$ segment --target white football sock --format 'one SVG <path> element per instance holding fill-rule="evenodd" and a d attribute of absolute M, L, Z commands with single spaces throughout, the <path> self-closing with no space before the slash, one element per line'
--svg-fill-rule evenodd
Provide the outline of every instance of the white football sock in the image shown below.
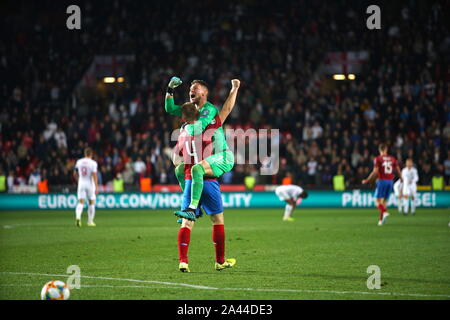
<path fill-rule="evenodd" d="M 76 207 L 76 219 L 79 220 L 81 219 L 82 212 L 83 210 L 84 204 L 78 203 Z"/>
<path fill-rule="evenodd" d="M 398 199 L 398 210 L 401 214 L 402 212 L 402 199 Z"/>
<path fill-rule="evenodd" d="M 411 212 L 414 213 L 415 213 L 416 206 L 415 202 L 415 198 L 413 201 L 411 198 Z"/>
<path fill-rule="evenodd" d="M 286 204 L 285 209 L 284 215 L 283 219 L 286 219 L 290 217 L 293 209 L 293 206 L 289 204 Z"/>
<path fill-rule="evenodd" d="M 404 202 L 404 213 L 408 213 L 409 207 L 409 199 L 407 198 L 403 200 Z"/>
<path fill-rule="evenodd" d="M 92 223 L 94 222 L 95 214 L 95 205 L 89 205 L 88 208 L 88 223 Z"/>

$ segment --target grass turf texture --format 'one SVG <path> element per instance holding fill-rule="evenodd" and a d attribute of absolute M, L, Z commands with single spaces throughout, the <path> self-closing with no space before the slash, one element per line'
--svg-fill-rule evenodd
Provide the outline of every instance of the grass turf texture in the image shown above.
<path fill-rule="evenodd" d="M 218 272 L 214 270 L 214 251 L 211 239 L 211 225 L 208 217 L 200 218 L 192 232 L 189 253 L 190 274 L 178 272 L 177 232 L 179 227 L 171 210 L 133 211 L 117 211 L 97 210 L 96 228 L 86 227 L 87 212 L 83 212 L 83 228 L 76 228 L 73 211 L 0 212 L 0 299 L 39 299 L 41 287 L 48 281 L 57 279 L 67 282 L 66 268 L 70 265 L 78 265 L 81 269 L 81 289 L 71 289 L 71 299 L 341 299 L 450 299 L 450 234 L 448 209 L 419 209 L 416 216 L 402 216 L 393 209 L 385 227 L 377 227 L 378 212 L 373 209 L 304 209 L 300 207 L 294 214 L 295 222 L 281 222 L 283 209 L 267 209 L 225 210 L 226 256 L 238 258 L 236 268 Z M 381 290 L 369 290 L 365 284 L 369 275 L 366 271 L 369 265 L 378 265 L 381 270 Z M 217 289 L 190 287 L 183 284 L 212 287 Z"/>

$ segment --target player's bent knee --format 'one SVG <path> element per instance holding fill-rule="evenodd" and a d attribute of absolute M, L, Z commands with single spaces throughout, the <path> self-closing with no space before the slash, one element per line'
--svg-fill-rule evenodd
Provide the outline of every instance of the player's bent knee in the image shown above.
<path fill-rule="evenodd" d="M 182 164 L 177 165 L 175 169 L 175 171 L 177 175 L 181 174 L 184 175 L 184 163 L 180 163 Z"/>
<path fill-rule="evenodd" d="M 204 169 L 201 163 L 196 163 L 198 164 L 193 165 L 191 169 L 191 174 L 194 175 L 202 175 L 204 171 Z"/>
<path fill-rule="evenodd" d="M 182 225 L 181 223 L 181 228 L 187 228 L 191 230 L 194 226 L 194 222 L 183 218 Z"/>
<path fill-rule="evenodd" d="M 222 213 L 214 214 L 210 215 L 210 219 L 211 219 L 213 225 L 219 225 L 224 224 L 224 218 L 223 211 Z"/>
<path fill-rule="evenodd" d="M 206 175 L 211 176 L 215 175 L 214 174 L 212 170 L 211 165 L 207 162 L 209 161 L 203 160 L 199 163 L 202 166 L 204 170 Z"/>

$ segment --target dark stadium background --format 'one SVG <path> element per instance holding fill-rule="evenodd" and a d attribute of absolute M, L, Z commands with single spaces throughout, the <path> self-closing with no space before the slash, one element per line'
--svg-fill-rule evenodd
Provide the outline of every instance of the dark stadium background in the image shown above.
<path fill-rule="evenodd" d="M 188 85 L 192 79 L 205 79 L 211 87 L 210 100 L 219 107 L 225 98 L 231 78 L 240 78 L 242 83 L 237 106 L 227 124 L 231 128 L 277 128 L 281 130 L 280 151 L 280 171 L 275 176 L 258 176 L 258 165 L 237 165 L 231 173 L 221 178 L 221 184 L 243 184 L 245 176 L 254 175 L 258 184 L 280 184 L 286 176 L 292 175 L 292 182 L 310 188 L 333 189 L 332 178 L 339 173 L 344 175 L 347 188 L 361 187 L 360 182 L 372 170 L 372 161 L 380 142 L 388 142 L 391 152 L 403 165 L 406 157 L 412 157 L 419 171 L 420 185 L 431 186 L 433 177 L 444 176 L 445 184 L 450 186 L 450 124 L 449 75 L 450 39 L 447 26 L 449 5 L 445 1 L 254 1 L 4 1 L 0 4 L 2 39 L 0 46 L 0 175 L 6 177 L 7 188 L 47 179 L 50 192 L 74 190 L 76 186 L 72 176 L 73 165 L 86 145 L 93 146 L 100 169 L 100 181 L 104 186 L 121 172 L 127 190 L 139 190 L 139 177 L 150 177 L 153 184 L 177 184 L 168 152 L 173 145 L 170 141 L 171 131 L 180 126 L 180 121 L 164 112 L 164 93 L 170 77 L 179 75 L 185 83 L 176 91 L 175 100 L 180 103 L 187 99 Z M 366 50 L 371 54 L 354 81 L 336 81 L 317 72 L 327 52 L 345 52 Z M 123 83 L 105 84 L 100 77 L 94 78 L 90 89 L 83 87 L 84 75 L 98 55 L 133 56 L 114 77 L 124 77 Z M 368 30 L 366 9 L 372 3 L 381 7 L 382 30 Z M 66 29 L 67 5 L 78 4 L 81 9 L 81 30 Z M 142 159 L 146 168 L 140 173 L 133 171 L 134 164 Z"/>

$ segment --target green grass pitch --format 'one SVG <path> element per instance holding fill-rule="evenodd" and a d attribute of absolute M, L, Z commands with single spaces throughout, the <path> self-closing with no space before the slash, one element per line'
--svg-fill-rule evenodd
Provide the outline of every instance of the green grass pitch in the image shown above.
<path fill-rule="evenodd" d="M 189 254 L 190 273 L 179 273 L 178 268 L 177 233 L 179 227 L 171 210 L 106 211 L 97 209 L 96 228 L 86 227 L 86 210 L 83 214 L 83 228 L 75 228 L 74 211 L 34 211 L 0 212 L 0 299 L 39 299 L 42 286 L 49 280 L 68 280 L 67 267 L 77 264 L 81 270 L 81 289 L 71 289 L 71 299 L 268 299 L 272 300 L 297 299 L 450 299 L 450 217 L 448 209 L 418 209 L 416 216 L 402 216 L 393 209 L 385 227 L 377 227 L 377 209 L 305 209 L 300 207 L 294 214 L 295 222 L 285 222 L 281 220 L 283 209 L 258 209 L 225 210 L 226 256 L 238 259 L 235 268 L 218 272 L 214 270 L 214 251 L 211 239 L 211 224 L 208 217 L 200 218 L 192 233 Z M 367 268 L 371 265 L 379 266 L 381 273 L 381 289 L 367 289 Z"/>

